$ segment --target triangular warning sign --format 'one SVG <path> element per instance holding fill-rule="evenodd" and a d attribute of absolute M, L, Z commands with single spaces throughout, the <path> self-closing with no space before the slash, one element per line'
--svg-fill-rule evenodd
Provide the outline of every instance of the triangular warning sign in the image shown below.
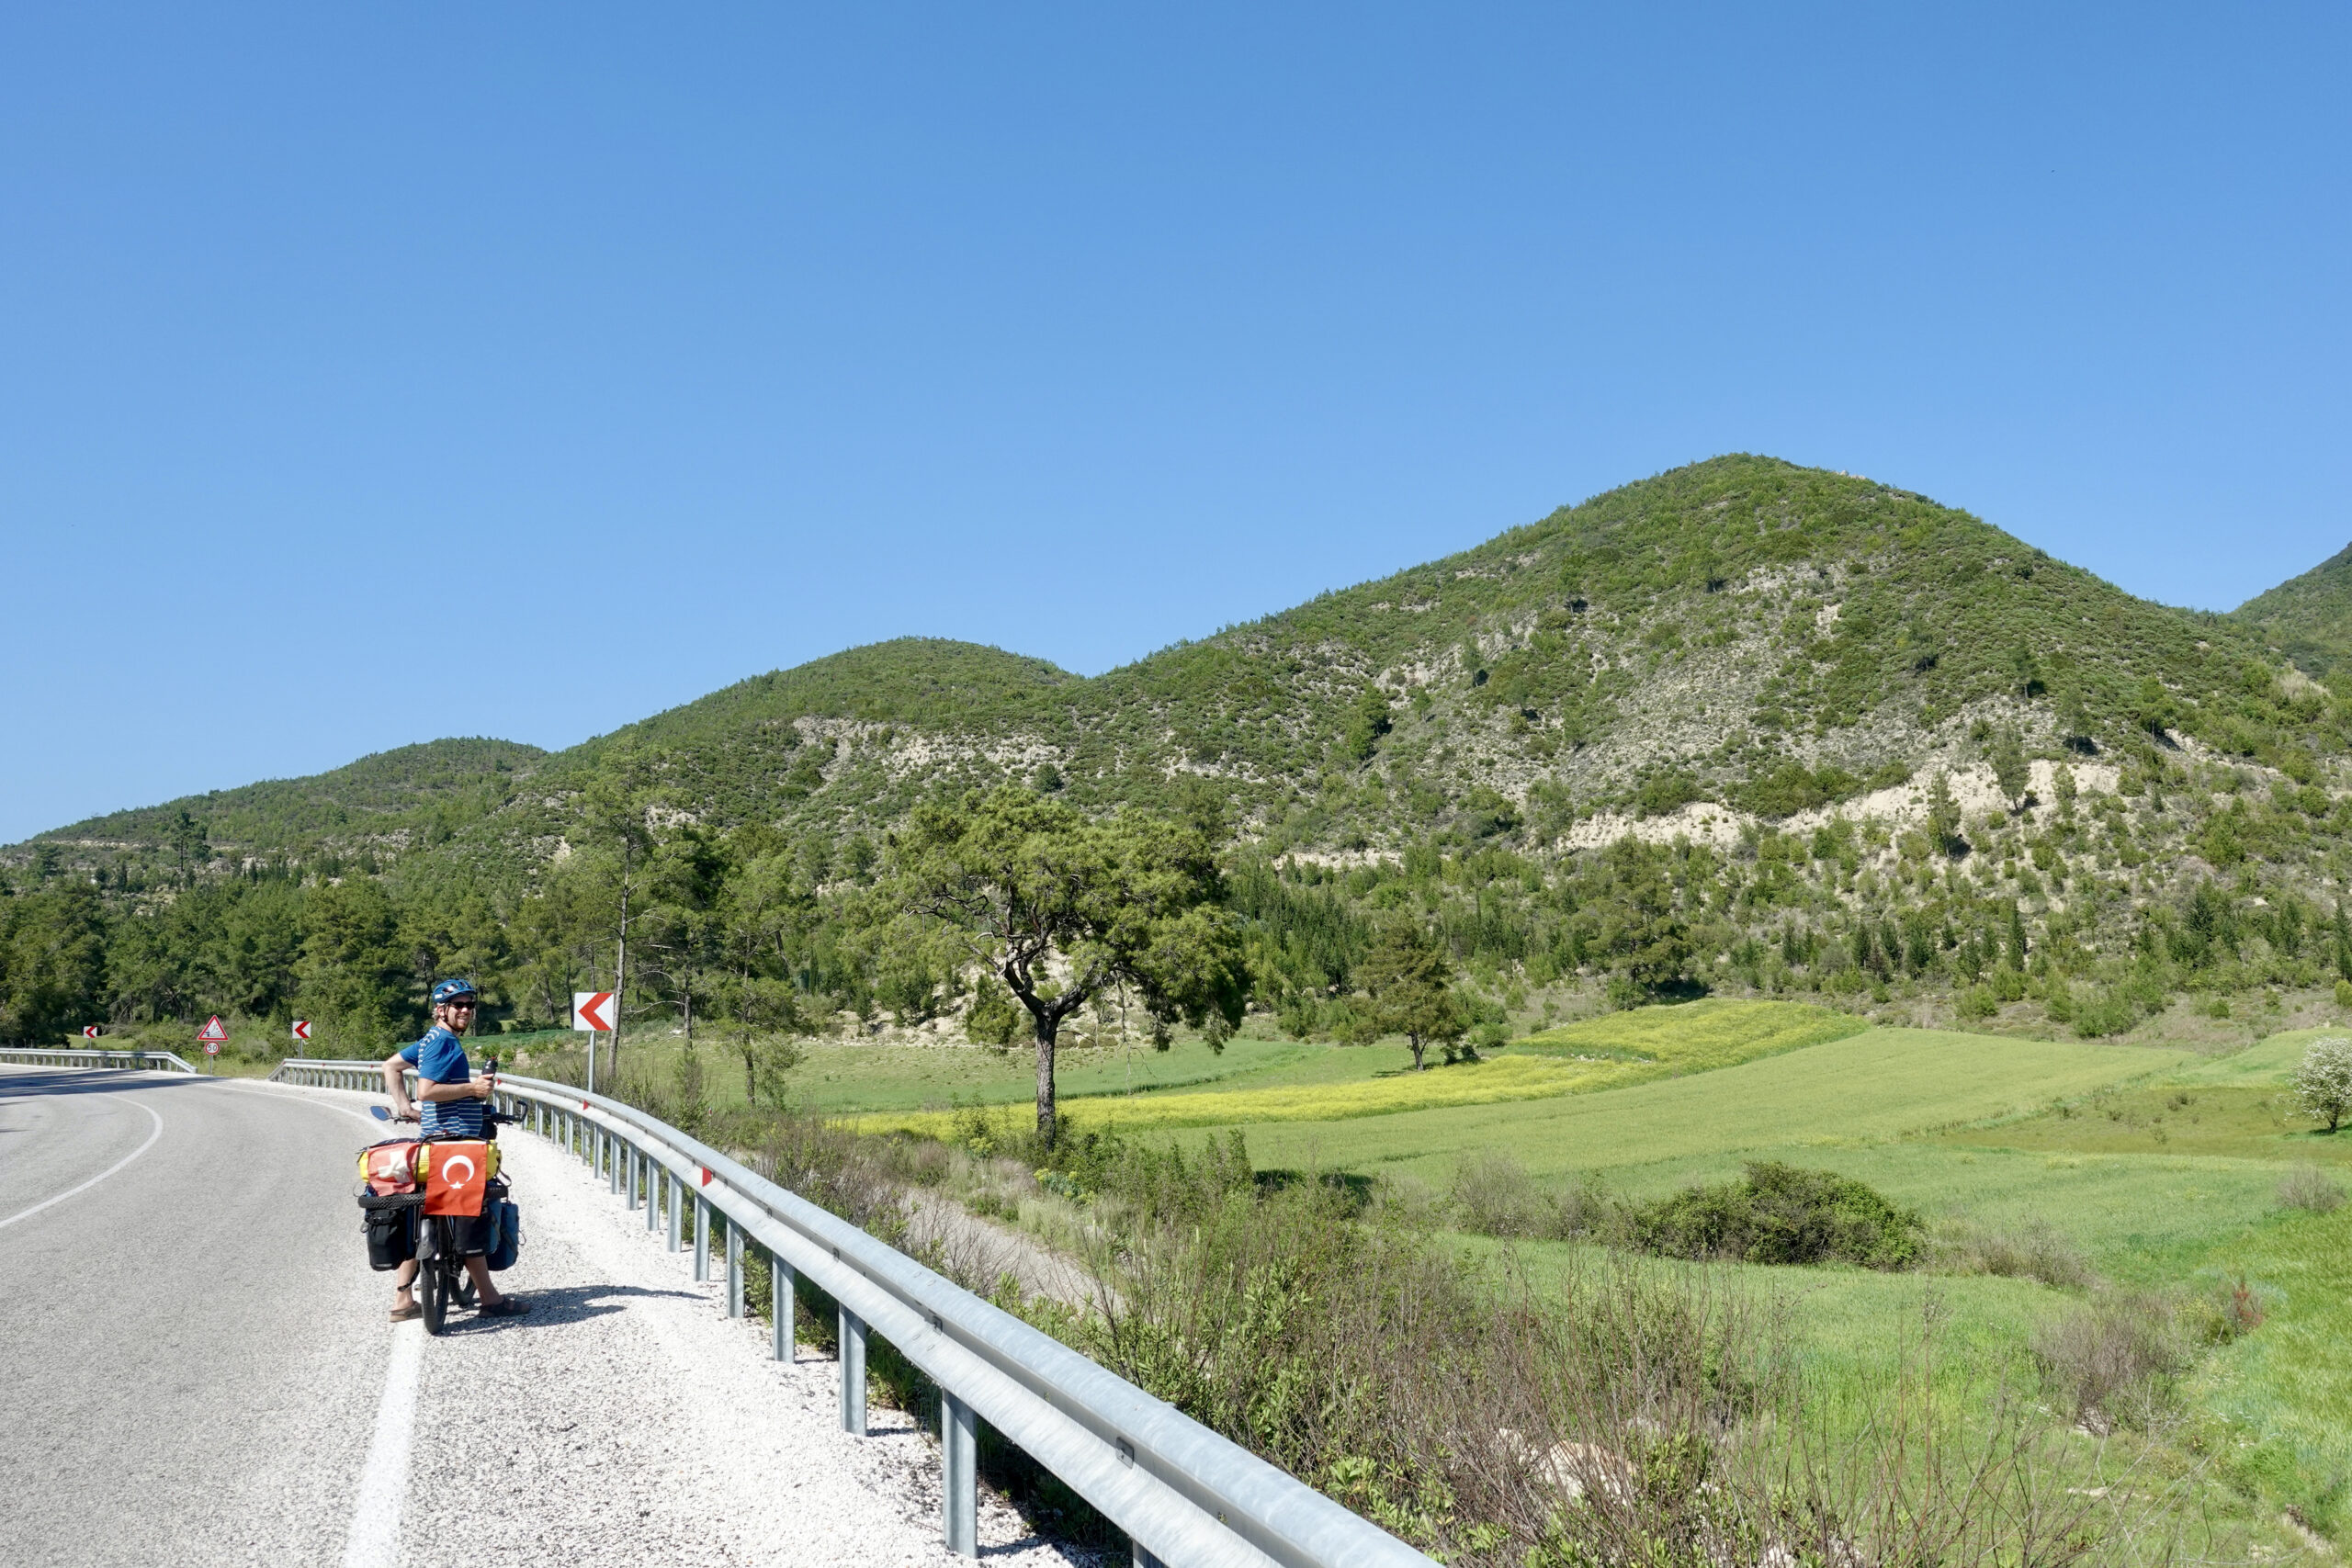
<path fill-rule="evenodd" d="M 226 1041 L 227 1032 L 220 1017 L 215 1015 L 210 1017 L 205 1025 L 199 1030 L 198 1037 L 200 1041 L 210 1042 Z"/>

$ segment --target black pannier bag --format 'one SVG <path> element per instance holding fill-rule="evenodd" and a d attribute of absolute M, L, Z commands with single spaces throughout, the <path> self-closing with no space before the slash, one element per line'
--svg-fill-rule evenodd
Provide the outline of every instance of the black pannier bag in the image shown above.
<path fill-rule="evenodd" d="M 488 1185 L 483 1218 L 486 1228 L 483 1254 L 486 1268 L 493 1273 L 512 1268 L 518 1256 L 522 1239 L 518 1208 L 506 1197 L 510 1188 L 503 1180 L 494 1179 Z"/>
<path fill-rule="evenodd" d="M 379 1196 L 363 1191 L 358 1196 L 370 1267 L 379 1272 L 393 1269 L 415 1257 L 417 1220 L 423 1202 L 423 1193 Z"/>

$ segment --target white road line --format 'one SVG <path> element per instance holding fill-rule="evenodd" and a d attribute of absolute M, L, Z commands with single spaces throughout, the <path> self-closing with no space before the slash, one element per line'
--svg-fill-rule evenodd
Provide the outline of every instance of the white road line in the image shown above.
<path fill-rule="evenodd" d="M 424 1337 L 423 1324 L 413 1322 L 394 1326 L 384 1392 L 362 1472 L 342 1562 L 343 1568 L 395 1568 L 399 1556 L 400 1529 L 408 1484 L 410 1453 L 421 1379 Z"/>
<path fill-rule="evenodd" d="M 248 1083 L 221 1082 L 220 1087 L 241 1092 L 258 1093 L 264 1097 L 307 1104 L 349 1115 L 371 1125 L 399 1125 L 378 1122 L 369 1113 L 347 1106 L 311 1098 L 314 1091 L 306 1089 L 288 1086 L 268 1085 L 265 1082 Z"/>
<path fill-rule="evenodd" d="M 158 1112 L 142 1102 L 130 1101 L 149 1115 L 154 1125 L 148 1138 L 133 1152 L 106 1170 L 76 1186 L 0 1221 L 0 1230 L 5 1228 L 94 1187 L 134 1161 L 157 1141 L 164 1130 L 164 1122 Z"/>
<path fill-rule="evenodd" d="M 341 1568 L 397 1568 L 401 1525 L 407 1490 L 413 1434 L 421 1382 L 424 1334 L 421 1322 L 394 1325 L 385 1383 L 371 1439 L 363 1465 Z M 316 1097 L 306 1088 L 226 1082 L 220 1087 L 265 1098 L 288 1100 L 354 1117 L 371 1126 L 377 1124 L 369 1113 Z"/>

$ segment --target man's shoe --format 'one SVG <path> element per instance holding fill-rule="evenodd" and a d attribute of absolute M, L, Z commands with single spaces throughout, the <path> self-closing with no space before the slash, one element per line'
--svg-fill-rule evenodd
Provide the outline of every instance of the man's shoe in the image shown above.
<path fill-rule="evenodd" d="M 405 1304 L 393 1307 L 390 1314 L 390 1319 L 393 1324 L 419 1319 L 423 1314 L 422 1305 L 413 1301 Z"/>
<path fill-rule="evenodd" d="M 530 1311 L 529 1303 L 512 1294 L 501 1297 L 495 1303 L 482 1306 L 478 1309 L 478 1315 L 488 1317 L 511 1317 L 524 1315 Z"/>

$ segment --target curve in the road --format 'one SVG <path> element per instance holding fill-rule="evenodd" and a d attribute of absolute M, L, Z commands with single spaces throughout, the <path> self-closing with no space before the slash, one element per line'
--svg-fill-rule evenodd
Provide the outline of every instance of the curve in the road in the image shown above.
<path fill-rule="evenodd" d="M 162 1137 L 164 1128 L 163 1118 L 153 1107 L 138 1103 L 137 1108 L 144 1111 L 153 1122 L 153 1128 L 146 1140 L 129 1155 L 112 1166 L 75 1186 L 0 1220 L 0 1229 L 5 1229 L 46 1210 L 97 1185 L 134 1162 Z"/>

